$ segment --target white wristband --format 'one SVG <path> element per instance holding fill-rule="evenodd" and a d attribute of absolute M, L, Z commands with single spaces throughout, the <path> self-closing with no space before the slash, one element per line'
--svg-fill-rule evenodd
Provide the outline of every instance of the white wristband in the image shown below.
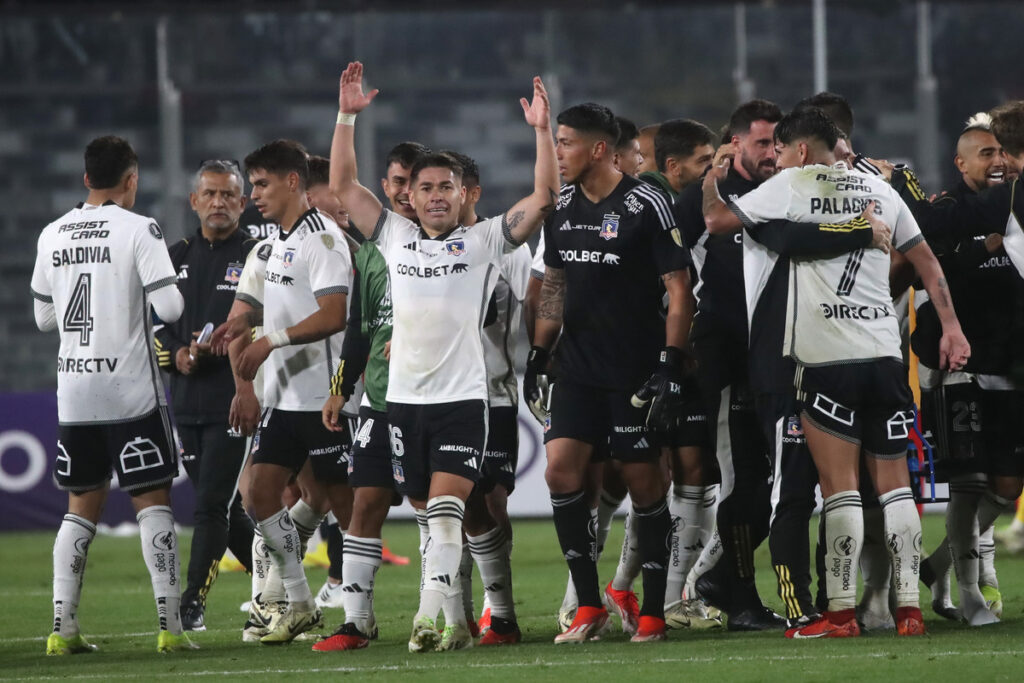
<path fill-rule="evenodd" d="M 336 123 L 339 125 L 344 125 L 353 126 L 357 115 L 353 113 L 344 113 L 339 111 Z"/>
<path fill-rule="evenodd" d="M 265 337 L 270 343 L 272 348 L 278 348 L 292 344 L 286 330 L 287 329 L 280 329 L 266 334 Z"/>

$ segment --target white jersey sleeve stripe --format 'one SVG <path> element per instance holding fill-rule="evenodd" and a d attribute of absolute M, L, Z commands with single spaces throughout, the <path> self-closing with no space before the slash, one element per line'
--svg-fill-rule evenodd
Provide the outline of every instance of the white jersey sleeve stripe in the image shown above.
<path fill-rule="evenodd" d="M 344 285 L 338 285 L 324 288 L 313 292 L 314 297 L 318 298 L 324 296 L 335 294 L 347 294 L 349 290 L 348 286 Z"/>
<path fill-rule="evenodd" d="M 632 191 L 637 195 L 646 198 L 651 205 L 655 210 L 658 216 L 663 229 L 669 230 L 675 227 L 675 222 L 667 202 L 663 196 L 656 191 L 644 185 L 639 185 Z"/>
<path fill-rule="evenodd" d="M 167 277 L 144 286 L 144 292 L 149 293 L 171 285 L 176 285 L 177 279 L 176 277 Z"/>
<path fill-rule="evenodd" d="M 46 303 L 53 303 L 53 299 L 52 296 L 46 295 L 41 293 L 37 291 L 33 288 L 31 291 L 33 298 L 41 302 Z"/>
<path fill-rule="evenodd" d="M 901 253 L 905 253 L 925 239 L 923 234 L 918 234 L 899 246 L 898 249 Z"/>

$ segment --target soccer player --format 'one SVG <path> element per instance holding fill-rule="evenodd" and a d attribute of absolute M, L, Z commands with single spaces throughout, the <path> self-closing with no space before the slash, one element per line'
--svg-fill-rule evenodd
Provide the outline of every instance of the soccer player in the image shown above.
<path fill-rule="evenodd" d="M 625 175 L 637 177 L 644 160 L 639 141 L 639 132 L 636 125 L 631 121 L 623 117 L 616 116 L 616 121 L 619 127 L 619 136 L 615 144 L 614 159 L 615 168 Z"/>
<path fill-rule="evenodd" d="M 181 626 L 178 546 L 168 489 L 178 470 L 158 367 L 152 347 L 152 310 L 165 324 L 179 319 L 184 306 L 161 230 L 153 219 L 133 213 L 138 183 L 138 157 L 128 142 L 120 137 L 108 136 L 93 139 L 85 149 L 85 184 L 89 192 L 85 201 L 45 228 L 39 236 L 31 286 L 37 327 L 44 332 L 59 330 L 61 340 L 57 362 L 59 423 L 55 480 L 59 488 L 68 491 L 68 511 L 57 534 L 53 552 L 53 630 L 45 644 L 48 656 L 86 653 L 97 649 L 80 634 L 78 611 L 88 550 L 95 536 L 114 469 L 120 488 L 130 494 L 139 522 L 142 553 L 151 578 L 159 621 L 158 652 L 169 652 L 195 648 Z"/>
<path fill-rule="evenodd" d="M 922 635 L 925 629 L 918 604 L 918 571 L 922 530 L 910 488 L 905 459 L 909 427 L 913 419 L 911 396 L 902 360 L 899 332 L 888 286 L 889 258 L 882 250 L 868 249 L 828 258 L 795 261 L 789 285 L 787 329 L 782 350 L 797 362 L 796 381 L 802 402 L 801 425 L 817 469 L 824 500 L 827 581 L 829 608 L 819 620 L 787 630 L 787 638 L 846 637 L 860 635 L 855 613 L 857 563 L 864 532 L 858 481 L 862 451 L 882 506 L 896 589 L 896 624 L 899 635 Z M 941 367 L 960 368 L 971 352 L 961 332 L 940 266 L 922 237 L 908 208 L 880 178 L 853 171 L 835 160 L 834 151 L 839 133 L 832 122 L 819 108 L 796 109 L 780 121 L 775 133 L 779 164 L 785 171 L 750 193 L 724 203 L 715 184 L 727 171 L 728 163 L 711 171 L 704 183 L 704 211 L 709 230 L 730 230 L 738 223 L 751 226 L 773 219 L 824 221 L 830 218 L 853 217 L 869 206 L 883 222 L 892 226 L 892 242 L 914 265 L 935 303 L 944 330 L 940 344 Z"/>
<path fill-rule="evenodd" d="M 946 517 L 947 537 L 922 565 L 922 576 L 933 592 L 933 607 L 941 616 L 963 616 L 971 626 L 995 622 L 998 616 L 986 604 L 1000 599 L 993 566 L 982 581 L 979 534 L 991 533 L 991 527 L 975 520 L 989 519 L 991 502 L 986 496 L 988 477 L 1018 477 L 1024 473 L 1014 452 L 1015 438 L 1014 394 L 1009 373 L 1014 360 L 1013 328 L 1005 323 L 1006 312 L 1016 310 L 1020 300 L 1018 275 L 1002 246 L 1002 234 L 966 238 L 954 243 L 938 240 L 930 241 L 948 279 L 951 296 L 973 353 L 961 372 L 943 372 L 938 369 L 937 342 L 942 331 L 933 303 L 922 293 L 918 294 L 917 326 L 911 341 L 920 359 L 919 372 L 924 404 L 921 409 L 938 441 L 939 450 L 950 477 L 950 499 Z M 936 201 L 956 201 L 1004 181 L 1006 166 L 1001 147 L 991 131 L 990 116 L 983 112 L 972 117 L 958 139 L 954 161 L 962 176 L 956 186 Z M 949 592 L 942 590 L 951 564 L 955 564 L 960 597 L 959 614 L 945 607 Z"/>
<path fill-rule="evenodd" d="M 651 124 L 640 128 L 637 139 L 640 147 L 640 152 L 643 159 L 637 173 L 647 173 L 657 170 L 655 159 L 655 138 L 661 124 Z"/>
<path fill-rule="evenodd" d="M 546 366 L 548 353 L 561 332 L 556 355 L 560 375 L 551 397 L 550 426 L 544 435 L 548 460 L 546 479 L 551 493 L 556 531 L 576 589 L 579 605 L 570 629 L 556 637 L 555 643 L 582 642 L 598 635 L 609 617 L 601 602 L 596 567 L 598 540 L 592 527 L 591 510 L 584 491 L 587 466 L 596 450 L 609 445 L 612 457 L 619 460 L 638 521 L 638 540 L 643 568 L 644 598 L 634 642 L 665 639 L 663 608 L 670 518 L 665 500 L 666 483 L 648 429 L 669 432 L 678 416 L 688 328 L 685 301 L 689 293 L 688 257 L 664 196 L 640 181 L 622 174 L 614 168 L 613 147 L 620 131 L 609 109 L 593 103 L 574 106 L 558 115 L 557 149 L 559 169 L 565 182 L 555 212 L 545 222 L 545 274 L 530 361 L 537 368 Z M 670 296 L 667 319 L 660 314 L 662 293 L 659 276 Z"/>
<path fill-rule="evenodd" d="M 654 137 L 654 153 L 655 169 L 639 174 L 639 178 L 660 189 L 674 201 L 685 188 L 699 180 L 712 162 L 715 152 L 716 136 L 707 126 L 691 119 L 674 119 L 660 124 Z"/>
<path fill-rule="evenodd" d="M 246 258 L 256 241 L 238 227 L 245 200 L 244 181 L 236 161 L 208 160 L 199 165 L 189 202 L 201 221 L 197 233 L 172 245 L 169 251 L 186 308 L 178 321 L 156 327 L 154 341 L 161 367 L 170 374 L 170 387 L 174 417 L 184 456 L 184 464 L 196 490 L 195 528 L 193 532 L 186 587 L 182 595 L 181 614 L 184 630 L 205 631 L 204 612 L 208 593 L 218 573 L 220 559 L 228 546 L 246 569 L 250 570 L 253 526 L 237 493 L 237 482 L 246 457 L 246 440 L 231 430 L 228 419 L 234 386 L 229 359 L 214 355 L 207 340 L 199 345 L 195 337 L 206 323 L 221 324 L 227 317 Z"/>
<path fill-rule="evenodd" d="M 320 610 L 316 607 L 301 564 L 304 541 L 300 533 L 308 538 L 319 523 L 323 512 L 301 500 L 290 510 L 281 507 L 282 494 L 290 479 L 308 464 L 317 482 L 322 484 L 339 521 L 348 498 L 347 473 L 351 435 L 333 433 L 323 428 L 320 412 L 341 350 L 346 311 L 346 299 L 352 280 L 350 253 L 345 236 L 331 218 L 309 207 L 307 199 L 308 161 L 304 148 L 294 141 L 278 140 L 259 148 L 245 159 L 254 202 L 264 216 L 281 224 L 266 264 L 263 323 L 268 332 L 243 350 L 237 364 L 238 375 L 250 381 L 260 366 L 268 362 L 264 382 L 264 411 L 254 440 L 249 502 L 276 569 L 280 573 L 289 605 L 259 641 L 266 644 L 285 642 L 322 624 Z M 229 319 L 228 336 L 248 333 L 250 320 Z"/>
<path fill-rule="evenodd" d="M 730 616 L 727 625 L 730 630 L 758 630 L 783 627 L 785 623 L 762 603 L 754 582 L 753 550 L 768 536 L 770 503 L 768 447 L 757 420 L 747 364 L 736 360 L 747 356 L 748 334 L 745 310 L 742 238 L 738 225 L 730 232 L 715 234 L 707 230 L 702 212 L 703 189 L 695 183 L 681 194 L 674 209 L 687 246 L 691 249 L 700 284 L 694 289 L 698 304 L 691 338 L 697 362 L 696 376 L 706 407 L 712 443 L 721 475 L 716 529 L 722 545 L 707 543 L 691 574 L 702 572 L 695 584 L 698 595 Z M 773 176 L 776 170 L 773 131 L 782 114 L 776 105 L 761 99 L 741 104 L 731 115 L 726 134 L 736 159 L 723 183 L 722 192 L 727 196 L 742 196 Z M 695 598 L 688 580 L 687 598 Z"/>
<path fill-rule="evenodd" d="M 394 316 L 387 403 L 394 478 L 416 508 L 426 510 L 430 540 L 426 547 L 424 582 L 410 640 L 410 652 L 457 649 L 473 644 L 461 607 L 453 610 L 450 599 L 460 591 L 457 583 L 465 502 L 479 477 L 487 436 L 487 375 L 480 331 L 502 256 L 517 247 L 538 229 L 557 199 L 557 171 L 547 95 L 540 78 L 534 78 L 533 102 L 521 99 L 525 120 L 535 131 L 537 154 L 533 192 L 499 217 L 468 227 L 458 225 L 466 190 L 462 183 L 462 165 L 450 156 L 435 153 L 421 158 L 412 167 L 410 199 L 421 225 L 382 208 L 376 197 L 357 182 L 353 121 L 378 93 L 362 91 L 362 63 L 349 63 L 341 77 L 338 118 L 331 155 L 331 185 L 359 229 L 379 247 L 387 262 Z M 446 626 L 442 637 L 435 620 L 444 606 Z"/>

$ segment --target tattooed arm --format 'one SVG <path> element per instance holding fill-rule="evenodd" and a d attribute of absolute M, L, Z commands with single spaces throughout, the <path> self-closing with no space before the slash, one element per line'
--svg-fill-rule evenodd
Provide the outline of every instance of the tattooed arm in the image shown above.
<path fill-rule="evenodd" d="M 913 265 L 924 284 L 941 324 L 943 333 L 940 342 L 939 357 L 941 369 L 958 370 L 962 368 L 970 356 L 970 347 L 962 331 L 954 309 L 948 285 L 941 267 L 927 243 L 922 241 L 903 253 Z"/>
<path fill-rule="evenodd" d="M 520 100 L 526 122 L 535 129 L 536 139 L 536 155 L 534 189 L 532 193 L 518 202 L 506 212 L 503 218 L 503 226 L 506 239 L 517 244 L 521 244 L 540 228 L 545 217 L 554 210 L 559 190 L 559 178 L 553 138 L 550 123 L 550 107 L 547 93 L 539 77 L 535 77 L 533 84 L 534 88 L 532 101 L 528 103 L 525 98 Z"/>
<path fill-rule="evenodd" d="M 692 290 L 689 271 L 685 270 L 670 271 L 661 276 L 669 298 L 668 308 L 666 318 L 666 346 L 671 346 L 682 349 L 687 348 L 688 338 L 694 315 L 696 303 Z"/>
<path fill-rule="evenodd" d="M 565 292 L 565 275 L 563 269 L 547 266 L 540 293 L 540 300 L 537 310 L 533 340 L 531 345 L 541 347 L 550 351 L 554 345 L 562 329 Z"/>

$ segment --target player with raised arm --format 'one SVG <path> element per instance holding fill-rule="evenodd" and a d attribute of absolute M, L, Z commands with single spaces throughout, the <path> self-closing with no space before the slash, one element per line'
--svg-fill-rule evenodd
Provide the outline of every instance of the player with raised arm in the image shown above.
<path fill-rule="evenodd" d="M 181 627 L 178 544 L 168 489 L 178 470 L 162 384 L 152 344 L 152 310 L 164 323 L 178 320 L 184 306 L 161 230 L 153 219 L 132 213 L 138 185 L 138 157 L 128 142 L 120 137 L 108 136 L 91 140 L 85 151 L 85 186 L 90 190 L 86 200 L 41 231 L 31 283 L 37 328 L 45 332 L 59 330 L 61 341 L 57 360 L 58 452 L 54 478 L 59 488 L 68 492 L 68 510 L 57 534 L 53 552 L 53 630 L 45 643 L 48 656 L 86 653 L 97 649 L 80 634 L 77 613 L 89 548 L 105 505 L 113 469 L 117 474 L 119 487 L 130 495 L 137 514 L 143 556 L 151 578 L 159 619 L 158 652 L 196 648 Z"/>
<path fill-rule="evenodd" d="M 459 161 L 442 154 L 424 155 L 412 167 L 410 199 L 421 225 L 382 208 L 378 199 L 357 181 L 353 121 L 378 93 L 362 93 L 362 63 L 350 63 L 340 78 L 339 113 L 331 154 L 331 186 L 362 233 L 376 243 L 386 260 L 391 284 L 394 323 L 387 396 L 394 478 L 415 507 L 426 510 L 430 540 L 426 547 L 424 582 L 409 644 L 410 652 L 457 649 L 473 644 L 461 606 L 451 609 L 453 594 L 458 595 L 458 575 L 465 501 L 479 477 L 487 436 L 487 375 L 480 331 L 503 254 L 513 251 L 538 229 L 557 198 L 558 181 L 547 94 L 539 77 L 534 79 L 533 101 L 520 100 L 527 123 L 535 129 L 537 154 L 533 192 L 500 216 L 469 227 L 458 224 L 465 193 Z M 436 618 L 444 606 L 446 624 L 443 636 L 437 631 Z"/>
<path fill-rule="evenodd" d="M 914 408 L 901 355 L 899 332 L 889 290 L 889 257 L 883 250 L 867 249 L 831 257 L 795 261 L 789 285 L 786 332 L 782 351 L 797 361 L 796 383 L 803 405 L 800 421 L 816 466 L 824 499 L 826 568 L 829 608 L 819 620 L 787 630 L 787 638 L 849 637 L 859 635 L 855 612 L 857 566 L 864 533 L 861 501 L 858 487 L 861 453 L 880 497 L 892 562 L 897 605 L 896 624 L 899 635 L 921 635 L 925 630 L 918 603 L 918 572 L 921 548 L 921 525 L 910 489 L 905 457 Z M 858 172 L 835 160 L 834 150 L 839 135 L 834 124 L 819 108 L 807 108 L 791 112 L 780 121 L 775 132 L 778 163 L 785 170 L 746 195 L 724 202 L 715 183 L 727 173 L 728 162 L 711 170 L 704 182 L 704 214 L 709 231 L 736 229 L 776 219 L 803 221 L 850 220 L 873 202 L 876 215 L 892 229 L 892 242 L 914 265 L 935 301 L 944 332 L 940 344 L 942 367 L 960 368 L 971 352 L 955 315 L 941 268 L 925 242 L 908 208 L 881 178 Z"/>

